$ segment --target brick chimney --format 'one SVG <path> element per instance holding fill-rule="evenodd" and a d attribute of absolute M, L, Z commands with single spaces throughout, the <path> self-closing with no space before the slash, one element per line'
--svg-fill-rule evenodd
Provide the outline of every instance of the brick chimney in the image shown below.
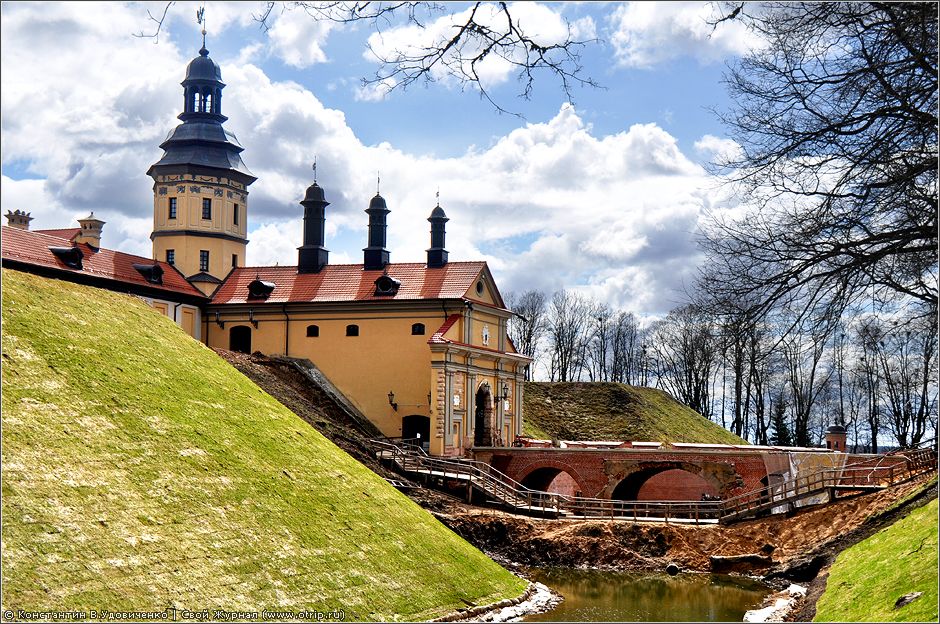
<path fill-rule="evenodd" d="M 102 228 L 105 222 L 99 219 L 95 218 L 93 211 L 88 217 L 78 220 L 81 227 L 81 231 L 78 236 L 74 238 L 74 243 L 84 243 L 96 248 L 100 248 Z"/>
<path fill-rule="evenodd" d="M 33 219 L 30 214 L 18 209 L 14 211 L 7 211 L 6 216 L 8 220 L 8 225 L 15 228 L 29 231 L 29 222 Z"/>

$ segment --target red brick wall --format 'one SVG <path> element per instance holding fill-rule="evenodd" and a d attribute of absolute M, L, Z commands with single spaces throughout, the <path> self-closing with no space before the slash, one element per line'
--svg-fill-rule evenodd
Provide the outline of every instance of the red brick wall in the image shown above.
<path fill-rule="evenodd" d="M 681 469 L 670 469 L 654 475 L 645 481 L 638 493 L 637 500 L 650 500 L 701 501 L 703 493 L 714 497 L 718 495 L 717 489 L 700 476 Z"/>

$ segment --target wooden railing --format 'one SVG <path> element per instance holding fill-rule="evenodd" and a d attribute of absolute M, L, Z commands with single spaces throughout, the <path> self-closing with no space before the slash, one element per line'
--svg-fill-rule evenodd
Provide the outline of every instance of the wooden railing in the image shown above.
<path fill-rule="evenodd" d="M 552 515 L 569 517 L 619 519 L 636 521 L 655 520 L 694 522 L 726 522 L 745 518 L 780 507 L 790 509 L 795 502 L 820 494 L 827 494 L 830 501 L 835 498 L 838 491 L 860 491 L 882 489 L 937 468 L 937 453 L 933 448 L 906 452 L 902 464 L 895 455 L 888 465 L 878 465 L 893 457 L 887 455 L 839 468 L 827 468 L 719 501 L 628 501 L 572 496 L 535 490 L 527 487 L 484 462 L 460 458 L 429 457 L 420 446 L 377 439 L 369 441 L 378 456 L 393 461 L 401 471 L 433 478 L 465 480 L 469 493 L 474 488 L 511 510 L 529 515 Z"/>

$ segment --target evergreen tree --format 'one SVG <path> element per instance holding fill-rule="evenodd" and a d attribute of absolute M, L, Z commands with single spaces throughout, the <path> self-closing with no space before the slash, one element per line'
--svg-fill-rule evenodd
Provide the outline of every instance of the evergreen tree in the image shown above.
<path fill-rule="evenodd" d="M 793 443 L 790 430 L 786 421 L 786 412 L 787 406 L 785 398 L 782 392 L 772 407 L 770 443 L 773 445 L 780 446 L 792 446 Z"/>

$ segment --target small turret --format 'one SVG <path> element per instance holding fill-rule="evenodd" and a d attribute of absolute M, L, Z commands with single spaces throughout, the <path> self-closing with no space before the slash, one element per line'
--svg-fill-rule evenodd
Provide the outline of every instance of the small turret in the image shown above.
<path fill-rule="evenodd" d="M 304 200 L 300 202 L 304 209 L 304 228 L 303 245 L 298 248 L 298 273 L 319 273 L 328 263 L 328 250 L 324 247 L 325 231 L 325 207 L 329 205 L 323 190 L 315 181 L 306 191 Z"/>
<path fill-rule="evenodd" d="M 364 255 L 364 270 L 380 270 L 390 263 L 390 254 L 386 247 L 386 233 L 387 227 L 386 216 L 390 212 L 383 197 L 378 192 L 370 202 L 369 208 L 365 211 L 369 216 L 368 240 L 369 246 L 363 249 Z"/>
<path fill-rule="evenodd" d="M 17 209 L 17 210 L 7 212 L 6 217 L 8 221 L 8 226 L 19 229 L 25 230 L 29 231 L 29 224 L 31 220 L 33 220 L 29 213 Z"/>
<path fill-rule="evenodd" d="M 74 240 L 75 243 L 83 243 L 99 249 L 101 245 L 101 238 L 103 226 L 105 222 L 99 219 L 95 218 L 93 211 L 88 217 L 78 220 L 81 230 L 79 234 Z"/>
<path fill-rule="evenodd" d="M 448 253 L 445 248 L 445 224 L 449 220 L 439 203 L 433 210 L 430 216 L 427 220 L 431 223 L 431 246 L 427 251 L 427 264 L 428 268 L 437 268 L 445 266 L 448 261 Z"/>
<path fill-rule="evenodd" d="M 839 452 L 845 452 L 846 450 L 847 432 L 845 426 L 836 425 L 828 427 L 825 438 L 826 446 L 828 450 Z"/>

